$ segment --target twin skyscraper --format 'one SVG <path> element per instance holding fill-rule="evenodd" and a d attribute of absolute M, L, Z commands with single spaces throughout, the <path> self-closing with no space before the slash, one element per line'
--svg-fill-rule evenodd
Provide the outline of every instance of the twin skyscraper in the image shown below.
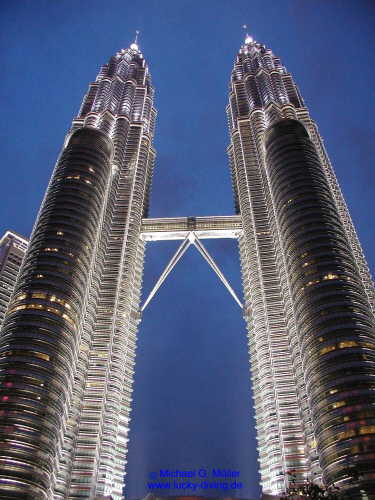
<path fill-rule="evenodd" d="M 244 289 L 243 313 L 247 323 L 263 492 L 278 495 L 288 487 L 288 471 L 293 470 L 298 483 L 308 479 L 343 488 L 350 499 L 375 498 L 375 331 L 373 283 L 349 214 L 317 129 L 292 78 L 274 53 L 248 36 L 237 56 L 233 69 L 227 110 L 230 139 L 228 151 L 237 214 L 228 216 L 163 219 L 148 219 L 149 194 L 155 158 L 152 142 L 155 124 L 154 92 L 146 63 L 137 43 L 117 53 L 100 71 L 95 82 L 91 84 L 64 143 L 45 196 L 2 325 L 0 347 L 0 497 L 36 500 L 112 497 L 117 500 L 123 498 L 137 331 L 141 316 L 140 301 L 145 243 L 156 239 L 182 239 L 181 254 L 186 246 L 193 243 L 215 269 L 215 265 L 200 240 L 212 237 L 238 237 Z"/>

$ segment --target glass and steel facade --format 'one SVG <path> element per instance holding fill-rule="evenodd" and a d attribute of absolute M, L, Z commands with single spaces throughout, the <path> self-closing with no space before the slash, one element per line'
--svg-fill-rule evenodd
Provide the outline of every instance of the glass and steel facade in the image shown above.
<path fill-rule="evenodd" d="M 374 291 L 372 281 L 347 209 L 317 129 L 291 76 L 272 51 L 248 37 L 238 54 L 232 74 L 227 111 L 231 142 L 228 149 L 237 211 L 242 216 L 243 232 L 239 239 L 245 299 L 244 310 L 249 332 L 249 348 L 263 491 L 272 494 L 282 493 L 288 485 L 288 471 L 294 470 L 298 481 L 310 479 L 345 488 L 353 498 L 361 498 L 362 492 L 375 495 L 375 401 L 374 397 L 375 353 Z"/>

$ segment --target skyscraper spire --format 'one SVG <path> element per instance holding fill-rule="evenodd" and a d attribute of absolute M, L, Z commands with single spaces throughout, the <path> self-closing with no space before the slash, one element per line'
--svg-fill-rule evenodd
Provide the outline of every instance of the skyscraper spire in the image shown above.
<path fill-rule="evenodd" d="M 139 50 L 138 41 L 138 36 L 140 32 L 139 30 L 136 30 L 135 38 L 133 43 L 130 46 L 131 49 L 135 50 Z"/>
<path fill-rule="evenodd" d="M 245 33 L 245 44 L 248 44 L 253 42 L 254 41 L 252 36 L 249 35 L 248 31 L 248 27 L 245 23 L 242 27 L 244 29 Z"/>

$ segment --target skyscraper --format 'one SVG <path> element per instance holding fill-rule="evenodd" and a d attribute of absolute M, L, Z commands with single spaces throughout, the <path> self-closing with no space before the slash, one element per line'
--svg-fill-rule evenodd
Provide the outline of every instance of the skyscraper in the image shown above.
<path fill-rule="evenodd" d="M 15 233 L 7 230 L 6 232 L 0 240 L 0 327 L 3 320 L 16 280 L 28 243 L 26 239 Z"/>
<path fill-rule="evenodd" d="M 152 143 L 156 115 L 149 72 L 137 42 L 116 54 L 102 69 L 89 90 L 67 136 L 44 198 L 2 329 L 0 341 L 1 384 L 0 407 L 0 496 L 35 499 L 96 498 L 110 495 L 117 500 L 122 498 L 132 395 L 136 334 L 140 318 L 140 296 L 145 242 L 163 239 L 182 239 L 181 246 L 161 277 L 165 278 L 189 245 L 194 244 L 230 291 L 237 302 L 242 305 L 201 242 L 206 238 L 232 237 L 239 240 L 244 289 L 243 309 L 248 329 L 263 491 L 276 495 L 287 487 L 287 471 L 293 469 L 299 482 L 311 476 L 328 484 L 338 483 L 360 499 L 361 491 L 374 492 L 374 351 L 375 347 L 372 282 L 346 207 L 316 127 L 290 74 L 268 48 L 247 37 L 238 55 L 232 75 L 228 113 L 230 137 L 229 155 L 237 215 L 164 219 L 147 219 L 147 209 L 155 154 Z"/>
<path fill-rule="evenodd" d="M 1 467 L 0 495 L 34 499 L 77 497 L 91 498 L 110 494 L 121 499 L 126 458 L 134 365 L 136 332 L 139 319 L 139 306 L 144 242 L 139 238 L 142 218 L 147 214 L 149 189 L 155 154 L 152 145 L 155 111 L 153 107 L 153 91 L 147 66 L 136 43 L 116 54 L 101 70 L 95 82 L 91 84 L 80 111 L 68 134 L 43 201 L 3 328 L 0 343 L 1 377 Z"/>
<path fill-rule="evenodd" d="M 374 494 L 375 464 L 374 460 L 375 432 L 374 390 L 375 358 L 374 291 L 372 281 L 347 209 L 318 131 L 291 76 L 271 51 L 248 36 L 237 57 L 232 74 L 227 112 L 231 140 L 228 150 L 237 212 L 241 214 L 243 233 L 239 240 L 245 299 L 244 311 L 249 333 L 249 343 L 263 491 L 280 494 L 287 485 L 287 471 L 293 470 L 299 481 L 309 477 L 318 479 L 321 473 L 326 484 L 335 484 L 350 489 L 353 499 L 358 494 L 357 479 Z"/>

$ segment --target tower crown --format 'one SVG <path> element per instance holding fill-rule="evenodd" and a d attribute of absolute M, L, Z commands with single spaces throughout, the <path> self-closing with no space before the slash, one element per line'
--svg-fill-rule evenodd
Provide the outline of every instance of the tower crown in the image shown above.
<path fill-rule="evenodd" d="M 136 34 L 134 40 L 129 46 L 128 48 L 123 48 L 117 52 L 115 56 L 117 59 L 124 58 L 129 61 L 133 61 L 140 62 L 144 60 L 143 55 L 139 47 L 138 40 L 139 31 L 137 29 Z"/>

